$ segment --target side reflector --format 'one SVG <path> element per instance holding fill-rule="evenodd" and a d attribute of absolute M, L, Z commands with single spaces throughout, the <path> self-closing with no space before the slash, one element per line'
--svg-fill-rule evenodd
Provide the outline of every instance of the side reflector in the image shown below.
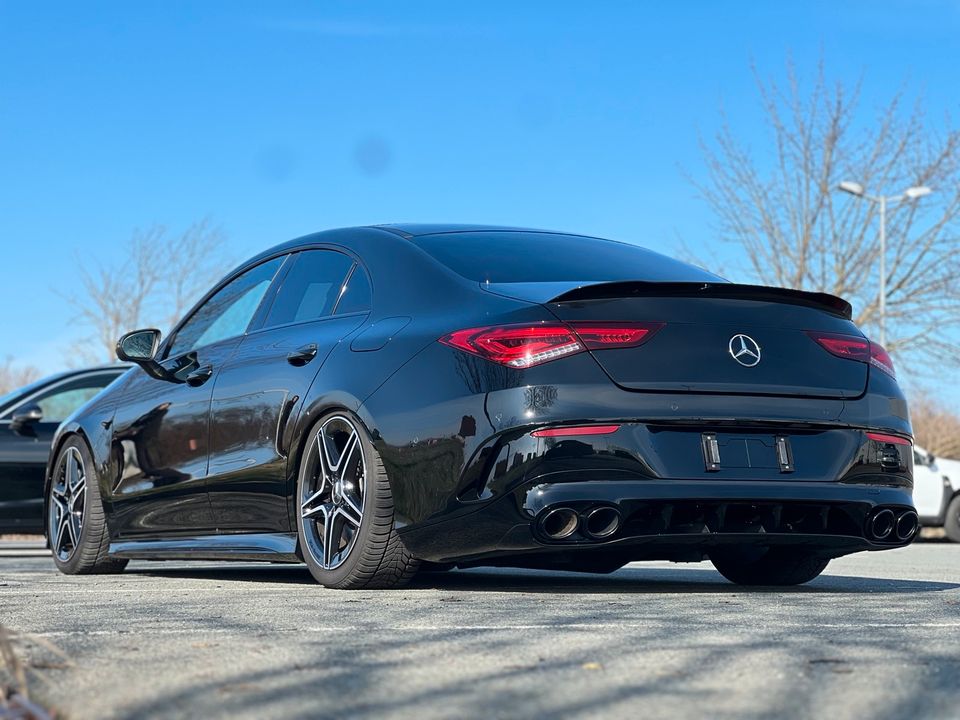
<path fill-rule="evenodd" d="M 557 437 L 576 436 L 605 435 L 615 433 L 620 427 L 620 425 L 595 425 L 591 426 L 577 426 L 535 430 L 530 434 L 534 437 Z"/>
<path fill-rule="evenodd" d="M 899 445 L 904 445 L 908 446 L 912 445 L 912 441 L 906 438 L 892 435 L 878 433 L 868 432 L 867 437 L 871 440 L 882 443 L 887 444 L 887 443 Z"/>

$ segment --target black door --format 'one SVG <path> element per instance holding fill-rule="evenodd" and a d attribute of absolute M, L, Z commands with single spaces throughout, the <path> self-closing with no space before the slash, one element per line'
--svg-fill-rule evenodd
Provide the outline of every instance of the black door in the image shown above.
<path fill-rule="evenodd" d="M 30 393 L 0 417 L 0 531 L 14 531 L 35 532 L 43 529 L 43 493 L 44 475 L 54 433 L 61 422 L 125 371 L 121 367 L 72 375 L 53 382 Z M 14 418 L 22 417 L 32 410 L 36 419 L 24 423 L 14 422 Z"/>
<path fill-rule="evenodd" d="M 113 424 L 113 445 L 121 463 L 119 481 L 107 499 L 112 505 L 112 531 L 117 537 L 154 536 L 172 533 L 200 534 L 216 531 L 205 484 L 209 451 L 209 411 L 216 375 L 239 346 L 285 258 L 272 259 L 246 271 L 216 291 L 178 327 L 161 351 L 164 366 L 178 369 L 176 382 L 157 379 L 137 370 L 124 391 L 124 402 L 117 410 Z"/>
<path fill-rule="evenodd" d="M 291 429 L 310 387 L 335 344 L 358 328 L 369 310 L 370 288 L 365 272 L 346 255 L 330 250 L 312 250 L 298 253 L 280 286 L 260 330 L 249 333 L 217 377 L 211 412 L 210 476 L 208 486 L 218 529 L 223 532 L 281 532 L 290 530 L 288 501 L 293 492 L 286 475 Z"/>

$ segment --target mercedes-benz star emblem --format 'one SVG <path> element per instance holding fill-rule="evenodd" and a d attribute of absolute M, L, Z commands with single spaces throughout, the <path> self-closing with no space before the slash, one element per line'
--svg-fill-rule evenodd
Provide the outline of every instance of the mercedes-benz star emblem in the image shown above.
<path fill-rule="evenodd" d="M 746 367 L 754 367 L 760 362 L 761 356 L 760 348 L 756 341 L 749 336 L 744 334 L 737 334 L 732 337 L 729 342 L 729 351 L 732 357 L 740 364 Z"/>

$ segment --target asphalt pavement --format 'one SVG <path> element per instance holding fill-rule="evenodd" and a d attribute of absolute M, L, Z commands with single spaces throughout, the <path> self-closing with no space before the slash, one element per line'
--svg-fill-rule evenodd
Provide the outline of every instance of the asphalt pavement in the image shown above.
<path fill-rule="evenodd" d="M 565 717 L 720 718 L 960 718 L 960 545 L 924 542 L 902 550 L 862 554 L 834 561 L 817 581 L 797 589 L 743 589 L 728 583 L 707 564 L 636 563 L 608 576 L 513 570 L 475 570 L 428 574 L 405 590 L 345 592 L 322 589 L 298 566 L 135 562 L 120 576 L 60 576 L 45 552 L 34 544 L 0 542 L 0 622 L 17 635 L 16 647 L 28 670 L 32 696 L 70 718 L 490 718 Z"/>

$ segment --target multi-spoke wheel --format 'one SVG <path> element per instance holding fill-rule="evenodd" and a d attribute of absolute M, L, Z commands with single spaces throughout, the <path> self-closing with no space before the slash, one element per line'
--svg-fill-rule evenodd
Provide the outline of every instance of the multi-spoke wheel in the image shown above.
<path fill-rule="evenodd" d="M 344 589 L 398 586 L 408 580 L 416 570 L 417 562 L 407 553 L 393 527 L 393 503 L 389 485 L 379 457 L 358 421 L 343 412 L 326 417 L 316 424 L 309 435 L 300 462 L 297 492 L 298 506 L 298 527 L 301 552 L 313 575 L 323 585 Z"/>
<path fill-rule="evenodd" d="M 56 564 L 61 571 L 71 574 L 120 572 L 127 563 L 123 560 L 111 560 L 107 555 L 109 540 L 93 464 L 89 451 L 82 439 L 75 436 L 65 442 L 58 455 L 50 481 L 47 499 L 48 512 L 47 521 L 48 542 Z"/>
<path fill-rule="evenodd" d="M 49 534 L 51 550 L 62 561 L 67 561 L 78 545 L 83 525 L 84 503 L 86 492 L 86 476 L 83 460 L 78 449 L 74 447 L 67 447 L 61 456 L 52 479 L 49 508 Z"/>

